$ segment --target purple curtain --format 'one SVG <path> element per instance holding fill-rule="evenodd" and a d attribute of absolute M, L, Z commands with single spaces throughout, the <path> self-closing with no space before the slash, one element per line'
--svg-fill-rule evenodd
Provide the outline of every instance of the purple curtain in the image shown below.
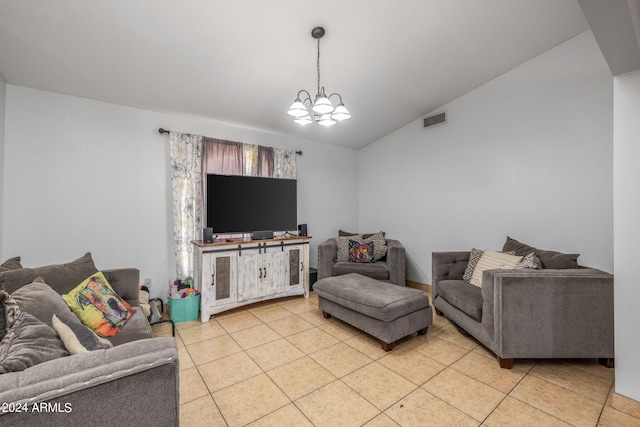
<path fill-rule="evenodd" d="M 207 219 L 207 203 L 206 174 L 211 173 L 229 175 L 243 175 L 243 144 L 236 142 L 216 139 L 207 137 L 202 137 L 203 148 L 202 153 L 202 218 Z"/>
<path fill-rule="evenodd" d="M 228 175 L 243 175 L 243 144 L 236 142 L 216 139 L 207 137 L 203 137 L 202 174 L 212 173 Z"/>

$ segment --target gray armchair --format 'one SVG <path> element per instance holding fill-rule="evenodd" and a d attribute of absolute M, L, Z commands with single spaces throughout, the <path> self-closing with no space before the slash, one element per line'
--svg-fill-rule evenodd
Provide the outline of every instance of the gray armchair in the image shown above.
<path fill-rule="evenodd" d="M 373 263 L 357 263 L 345 261 L 337 261 L 337 243 L 335 238 L 331 238 L 322 243 L 318 247 L 318 280 L 329 277 L 342 275 L 352 273 L 356 273 L 373 278 L 378 280 L 392 283 L 396 285 L 405 286 L 406 272 L 405 248 L 398 240 L 386 239 L 386 243 L 388 248 L 387 255 L 383 258 Z"/>
<path fill-rule="evenodd" d="M 433 252 L 432 257 L 433 304 L 437 314 L 444 315 L 495 353 L 502 368 L 512 368 L 514 358 L 598 358 L 604 366 L 613 367 L 614 339 L 613 276 L 601 270 L 586 268 L 564 269 L 517 270 L 509 269 L 484 271 L 481 289 L 462 280 L 470 256 L 470 252 Z"/>

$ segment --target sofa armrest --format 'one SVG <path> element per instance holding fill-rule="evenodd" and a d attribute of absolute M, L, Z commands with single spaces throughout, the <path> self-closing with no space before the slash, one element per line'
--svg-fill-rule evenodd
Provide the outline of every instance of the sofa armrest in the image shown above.
<path fill-rule="evenodd" d="M 387 265 L 389 269 L 389 279 L 391 283 L 400 286 L 406 286 L 406 259 L 404 246 L 397 240 L 387 239 L 387 245 L 388 249 L 386 259 Z"/>
<path fill-rule="evenodd" d="M 109 423 L 116 425 L 147 425 L 150 419 L 161 420 L 164 425 L 178 425 L 179 401 L 178 397 L 179 381 L 178 353 L 175 339 L 171 337 L 133 341 L 110 349 L 87 352 L 50 361 L 31 367 L 24 371 L 0 375 L 0 402 L 26 404 L 29 409 L 41 404 L 57 405 L 58 411 L 10 413 L 0 413 L 0 425 L 46 425 L 50 426 L 85 425 L 87 414 L 101 414 L 109 407 Z"/>
<path fill-rule="evenodd" d="M 535 358 L 614 358 L 613 278 L 611 274 L 595 269 L 539 270 L 489 270 L 484 272 L 482 287 L 483 299 L 493 301 L 494 350 L 500 358 L 524 357 Z"/>
<path fill-rule="evenodd" d="M 139 306 L 139 297 L 140 273 L 138 269 L 134 268 L 121 268 L 115 269 L 102 270 L 107 280 L 117 294 L 126 300 L 131 306 Z"/>
<path fill-rule="evenodd" d="M 337 257 L 337 243 L 335 238 L 331 238 L 318 245 L 318 274 L 317 281 L 328 277 L 332 277 L 333 265 L 336 261 Z"/>
<path fill-rule="evenodd" d="M 432 252 L 432 291 L 434 300 L 438 292 L 437 291 L 437 285 L 440 280 L 462 280 L 470 257 L 470 251 L 450 251 L 446 252 Z"/>

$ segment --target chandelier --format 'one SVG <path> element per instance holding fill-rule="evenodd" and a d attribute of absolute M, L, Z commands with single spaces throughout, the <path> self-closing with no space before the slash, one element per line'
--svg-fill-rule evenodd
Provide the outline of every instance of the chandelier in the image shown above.
<path fill-rule="evenodd" d="M 305 90 L 300 90 L 297 95 L 296 99 L 287 112 L 287 114 L 295 118 L 294 122 L 301 125 L 306 125 L 314 122 L 322 126 L 333 126 L 339 121 L 348 120 L 351 116 L 344 105 L 340 94 L 334 92 L 327 97 L 324 87 L 320 87 L 320 40 L 325 34 L 325 27 L 318 26 L 312 29 L 311 34 L 314 39 L 317 39 L 317 94 L 312 102 L 311 95 Z M 339 100 L 335 108 L 329 99 L 334 96 L 337 96 Z M 306 94 L 306 98 L 300 99 L 302 94 Z"/>

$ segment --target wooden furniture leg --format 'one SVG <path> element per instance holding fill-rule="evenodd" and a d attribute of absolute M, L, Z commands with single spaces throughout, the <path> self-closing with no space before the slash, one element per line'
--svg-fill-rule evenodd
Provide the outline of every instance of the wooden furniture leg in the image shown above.
<path fill-rule="evenodd" d="M 427 333 L 428 327 L 426 327 L 422 329 L 416 332 L 420 335 L 426 335 Z"/>
<path fill-rule="evenodd" d="M 435 311 L 435 313 L 439 316 L 443 316 L 443 314 L 438 308 L 434 307 L 433 307 Z"/>
<path fill-rule="evenodd" d="M 322 314 L 323 312 L 323 317 L 326 319 L 330 319 L 331 317 L 331 315 L 330 314 L 323 311 Z"/>
<path fill-rule="evenodd" d="M 395 342 L 393 343 L 387 343 L 383 341 L 381 341 L 381 345 L 383 350 L 387 352 L 391 351 L 394 348 Z"/>
<path fill-rule="evenodd" d="M 499 364 L 501 368 L 506 369 L 510 369 L 512 368 L 514 363 L 514 359 L 513 358 L 509 358 L 505 359 L 498 357 Z"/>
<path fill-rule="evenodd" d="M 603 366 L 607 368 L 613 368 L 615 367 L 614 358 L 599 358 L 599 363 Z"/>

